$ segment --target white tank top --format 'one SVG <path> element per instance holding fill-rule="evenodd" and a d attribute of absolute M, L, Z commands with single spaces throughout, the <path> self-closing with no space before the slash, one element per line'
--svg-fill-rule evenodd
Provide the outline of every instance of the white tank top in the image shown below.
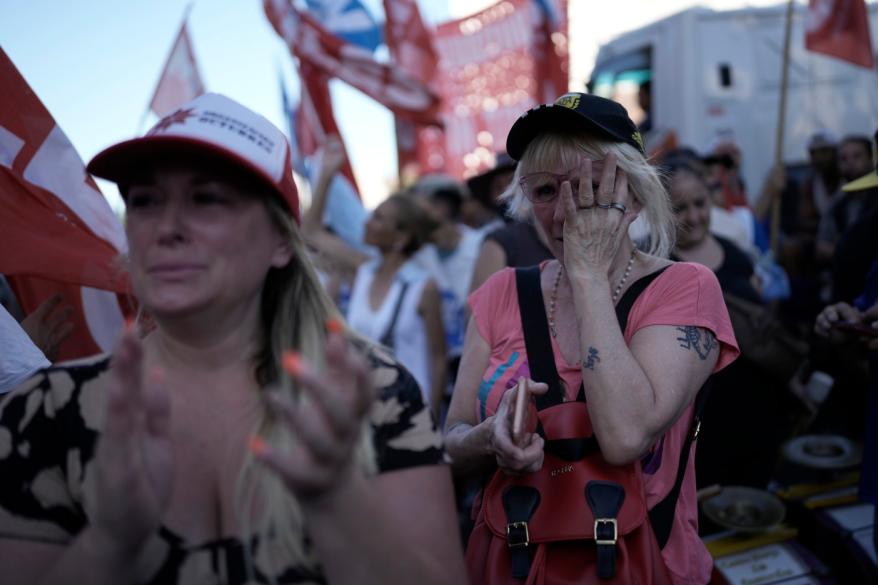
<path fill-rule="evenodd" d="M 429 274 L 408 262 L 397 272 L 395 280 L 378 309 L 373 311 L 369 303 L 369 290 L 381 261 L 377 259 L 364 263 L 359 267 L 352 288 L 347 314 L 348 323 L 355 331 L 376 342 L 380 342 L 390 326 L 404 283 L 408 283 L 392 335 L 393 348 L 396 358 L 412 374 L 419 385 L 426 404 L 430 404 L 430 369 L 429 348 L 424 321 L 418 313 L 418 307 L 424 287 L 429 280 Z"/>

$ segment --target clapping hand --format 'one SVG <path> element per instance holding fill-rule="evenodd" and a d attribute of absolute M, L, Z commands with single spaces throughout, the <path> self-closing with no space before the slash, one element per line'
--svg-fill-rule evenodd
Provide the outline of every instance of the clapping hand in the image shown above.
<path fill-rule="evenodd" d="M 320 374 L 298 354 L 289 351 L 285 356 L 283 366 L 296 380 L 304 398 L 297 401 L 276 392 L 270 395 L 270 402 L 298 439 L 287 452 L 269 445 L 260 437 L 252 437 L 250 448 L 256 458 L 278 475 L 303 504 L 309 504 L 331 495 L 348 480 L 354 469 L 354 452 L 361 435 L 363 420 L 375 397 L 375 389 L 370 381 L 365 359 L 350 347 L 336 322 L 330 322 L 326 351 L 327 372 Z"/>
<path fill-rule="evenodd" d="M 126 557 L 134 556 L 148 537 L 158 529 L 162 515 L 168 504 L 172 482 L 172 458 L 169 434 L 170 412 L 170 398 L 161 370 L 155 370 L 144 376 L 142 347 L 135 334 L 130 331 L 125 333 L 113 355 L 107 388 L 107 404 L 106 423 L 96 449 L 92 500 L 95 509 L 89 514 L 92 527 L 104 545 Z"/>

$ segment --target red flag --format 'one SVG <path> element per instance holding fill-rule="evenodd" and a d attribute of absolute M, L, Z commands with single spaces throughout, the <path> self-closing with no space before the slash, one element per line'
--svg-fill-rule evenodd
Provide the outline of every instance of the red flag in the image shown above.
<path fill-rule="evenodd" d="M 414 0 L 383 0 L 386 17 L 385 26 L 385 39 L 396 64 L 406 73 L 426 86 L 430 86 L 435 83 L 438 64 L 438 58 L 432 43 L 432 35 L 423 23 L 417 4 Z"/>
<path fill-rule="evenodd" d="M 832 56 L 869 69 L 874 68 L 874 55 L 870 36 L 868 12 L 864 0 L 810 0 L 809 4 L 805 45 L 808 50 Z"/>
<path fill-rule="evenodd" d="M 358 89 L 390 109 L 399 117 L 425 123 L 435 123 L 438 101 L 435 95 L 424 85 L 393 66 L 380 63 L 373 58 L 372 54 L 358 46 L 345 42 L 327 31 L 308 13 L 299 11 L 287 0 L 264 0 L 264 9 L 269 20 L 277 32 L 287 43 L 292 53 L 302 62 L 308 62 L 328 77 L 336 77 Z"/>
<path fill-rule="evenodd" d="M 128 280 L 119 263 L 120 254 L 126 250 L 125 236 L 120 223 L 92 179 L 85 171 L 82 161 L 69 141 L 3 50 L 0 47 L 0 251 L 0 273 L 5 274 L 24 312 L 30 313 L 55 292 L 62 292 L 66 303 L 74 308 L 74 333 L 61 346 L 58 359 L 71 359 L 109 350 L 124 321 L 115 294 L 128 291 Z"/>
<path fill-rule="evenodd" d="M 432 35 L 423 22 L 417 4 L 414 0 L 384 0 L 385 16 L 385 40 L 396 65 L 404 72 L 431 89 L 437 81 L 438 59 L 432 40 Z M 396 129 L 398 164 L 401 177 L 411 174 L 416 176 L 420 172 L 418 138 L 425 125 L 418 125 L 413 122 L 396 118 Z M 435 128 L 433 134 L 441 134 L 441 129 Z"/>
<path fill-rule="evenodd" d="M 161 117 L 171 112 L 181 105 L 204 93 L 204 86 L 195 59 L 185 19 L 170 53 L 150 104 L 150 108 L 157 116 Z"/>
<path fill-rule="evenodd" d="M 312 156 L 325 141 L 328 135 L 336 135 L 344 148 L 344 144 L 334 116 L 327 77 L 309 62 L 302 61 L 298 64 L 301 83 L 301 95 L 296 121 L 296 138 L 301 156 Z M 346 155 L 346 160 L 342 169 L 342 173 L 347 178 L 355 192 L 359 193 L 351 165 Z"/>

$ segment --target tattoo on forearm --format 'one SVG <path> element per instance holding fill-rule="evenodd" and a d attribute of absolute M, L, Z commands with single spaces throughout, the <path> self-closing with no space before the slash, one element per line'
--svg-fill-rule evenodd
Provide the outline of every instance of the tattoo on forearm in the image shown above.
<path fill-rule="evenodd" d="M 712 350 L 718 346 L 715 336 L 709 331 L 693 326 L 687 326 L 683 327 L 677 327 L 677 330 L 681 332 L 682 336 L 677 338 L 682 348 L 695 351 L 701 360 L 705 360 L 710 354 Z"/>
<path fill-rule="evenodd" d="M 588 349 L 588 355 L 586 359 L 583 363 L 583 367 L 590 370 L 594 370 L 597 363 L 601 361 L 598 350 L 595 348 L 590 346 Z"/>

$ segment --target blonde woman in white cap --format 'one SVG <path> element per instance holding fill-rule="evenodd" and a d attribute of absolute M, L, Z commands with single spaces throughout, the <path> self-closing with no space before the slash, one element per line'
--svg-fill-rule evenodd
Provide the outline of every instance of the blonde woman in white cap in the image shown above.
<path fill-rule="evenodd" d="M 96 584 L 153 583 L 463 583 L 448 470 L 441 465 L 441 441 L 413 379 L 389 356 L 349 335 L 307 261 L 299 233 L 298 197 L 290 170 L 289 147 L 281 133 L 262 117 L 223 96 L 208 93 L 163 119 L 144 137 L 112 146 L 90 162 L 89 171 L 118 183 L 127 205 L 128 265 L 135 292 L 152 327 L 126 333 L 112 356 L 45 369 L 0 402 L 0 559 L 5 584 L 58 583 Z"/>

